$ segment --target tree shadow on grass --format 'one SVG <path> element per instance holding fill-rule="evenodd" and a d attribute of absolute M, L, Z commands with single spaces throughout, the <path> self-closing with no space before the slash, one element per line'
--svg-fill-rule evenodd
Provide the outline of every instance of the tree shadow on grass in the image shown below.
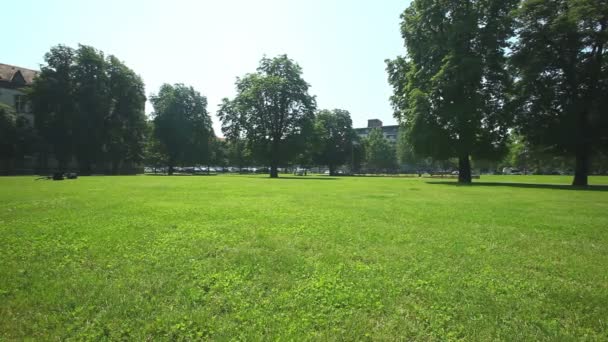
<path fill-rule="evenodd" d="M 525 183 L 480 182 L 474 182 L 470 185 L 460 184 L 456 182 L 442 181 L 428 181 L 427 184 L 436 184 L 452 186 L 494 187 L 511 187 L 518 188 L 541 189 L 569 190 L 582 191 L 603 191 L 608 192 L 608 185 L 591 185 L 586 187 L 582 187 L 560 184 L 547 184 Z"/>

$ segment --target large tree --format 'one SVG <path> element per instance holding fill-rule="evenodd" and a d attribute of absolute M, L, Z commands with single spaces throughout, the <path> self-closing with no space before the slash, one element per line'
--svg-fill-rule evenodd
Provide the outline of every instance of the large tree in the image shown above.
<path fill-rule="evenodd" d="M 146 140 L 149 136 L 145 112 L 145 103 L 146 99 L 144 85 L 141 78 L 114 56 L 109 56 L 107 60 L 108 65 L 107 69 L 109 80 L 110 109 L 105 121 L 106 152 L 109 156 L 113 175 L 118 173 L 121 163 L 126 162 L 137 163 L 143 161 L 146 148 Z"/>
<path fill-rule="evenodd" d="M 49 146 L 48 152 L 52 153 L 59 163 L 60 170 L 64 170 L 73 155 L 75 142 L 75 136 L 77 131 L 76 106 L 74 98 L 74 76 L 75 50 L 66 46 L 58 45 L 45 54 L 45 63 L 29 91 L 29 98 L 34 116 L 34 124 L 45 145 Z M 46 155 L 41 157 L 46 160 Z"/>
<path fill-rule="evenodd" d="M 331 110 L 322 110 L 317 113 L 314 123 L 314 149 L 313 158 L 316 163 L 320 165 L 327 165 L 331 176 L 335 175 L 336 167 L 343 164 L 352 159 L 354 132 L 352 126 L 352 120 L 348 111 L 340 109 Z"/>
<path fill-rule="evenodd" d="M 154 134 L 158 139 L 167 155 L 168 173 L 172 174 L 176 165 L 185 163 L 196 164 L 208 163 L 210 155 L 210 143 L 214 136 L 211 121 L 207 111 L 207 99 L 193 88 L 180 84 L 171 85 L 165 84 L 160 87 L 159 93 L 150 97 L 154 108 Z"/>
<path fill-rule="evenodd" d="M 407 57 L 400 57 L 388 63 L 389 82 L 394 87 L 394 95 L 391 99 L 395 110 L 395 116 L 406 128 L 408 137 L 416 154 L 441 159 L 459 157 L 459 183 L 471 183 L 470 156 L 487 159 L 502 157 L 508 137 L 509 115 L 505 107 L 507 92 L 511 80 L 505 68 L 506 56 L 505 50 L 512 33 L 512 20 L 509 14 L 520 0 L 414 0 L 403 14 L 401 30 L 407 49 Z"/>
<path fill-rule="evenodd" d="M 371 130 L 366 142 L 366 157 L 367 167 L 375 172 L 395 170 L 397 165 L 396 152 L 395 148 L 384 136 L 380 128 L 375 128 Z"/>
<path fill-rule="evenodd" d="M 76 52 L 73 77 L 74 83 L 73 99 L 76 107 L 75 154 L 78 161 L 81 173 L 88 174 L 92 172 L 94 164 L 104 161 L 103 149 L 106 136 L 106 118 L 109 114 L 111 101 L 110 94 L 109 78 L 107 72 L 107 64 L 103 52 L 89 46 L 80 45 Z"/>
<path fill-rule="evenodd" d="M 517 72 L 517 100 L 518 105 L 517 125 L 528 141 L 534 145 L 543 146 L 563 155 L 576 157 L 573 185 L 587 186 L 591 155 L 595 152 L 608 151 L 608 115 L 606 115 L 608 86 L 608 63 L 606 45 L 608 41 L 608 2 L 597 0 L 555 0 L 549 1 L 525 0 L 517 13 L 517 33 L 512 60 Z"/>
<path fill-rule="evenodd" d="M 225 101 L 223 105 L 225 114 L 220 115 L 223 127 L 238 127 L 237 131 L 245 138 L 256 159 L 270 164 L 270 177 L 274 178 L 278 177 L 278 166 L 296 155 L 305 144 L 305 139 L 309 136 L 316 106 L 315 98 L 308 93 L 309 86 L 302 77 L 302 68 L 284 54 L 274 58 L 263 58 L 256 72 L 237 79 L 236 86 L 238 95 L 231 101 Z"/>
<path fill-rule="evenodd" d="M 12 107 L 0 103 L 0 174 L 9 174 L 12 170 L 12 163 L 17 155 L 18 138 L 17 131 L 17 116 Z"/>
<path fill-rule="evenodd" d="M 143 82 L 134 72 L 113 56 L 106 59 L 102 52 L 89 46 L 81 45 L 77 50 L 61 45 L 52 48 L 45 56 L 45 63 L 29 92 L 37 129 L 42 139 L 42 144 L 50 147 L 41 150 L 51 152 L 59 162 L 59 169 L 64 170 L 72 157 L 76 155 L 82 173 L 91 173 L 94 164 L 98 169 L 109 161 L 112 165 L 112 170 L 116 173 L 121 162 L 138 162 L 142 160 L 145 141 L 145 95 Z"/>
<path fill-rule="evenodd" d="M 531 144 L 524 137 L 516 135 L 511 135 L 509 146 L 509 151 L 502 163 L 502 166 L 509 167 L 514 167 L 524 172 L 530 172 L 544 174 L 567 170 L 567 166 L 570 161 L 562 155 L 555 154 L 553 150 L 544 146 Z"/>

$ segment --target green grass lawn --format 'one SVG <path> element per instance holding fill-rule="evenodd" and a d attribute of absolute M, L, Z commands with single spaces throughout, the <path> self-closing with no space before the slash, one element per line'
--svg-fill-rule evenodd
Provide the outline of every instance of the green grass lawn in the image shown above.
<path fill-rule="evenodd" d="M 608 187 L 596 187 L 589 190 L 570 190 L 571 176 L 481 176 L 483 184 L 456 187 L 452 181 L 411 178 L 365 178 L 295 177 L 272 180 L 261 176 L 230 176 L 196 177 L 134 176 L 130 177 L 83 177 L 73 181 L 36 181 L 31 177 L 0 178 L 0 340 L 120 339 L 139 340 L 239 339 L 244 340 L 447 340 L 608 340 Z M 591 177 L 592 184 L 608 184 L 608 177 Z"/>

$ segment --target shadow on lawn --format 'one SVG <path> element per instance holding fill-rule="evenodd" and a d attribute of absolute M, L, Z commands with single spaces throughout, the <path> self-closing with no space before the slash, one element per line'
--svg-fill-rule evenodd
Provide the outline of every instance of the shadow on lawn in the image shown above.
<path fill-rule="evenodd" d="M 520 188 L 543 189 L 569 190 L 584 191 L 604 191 L 608 192 L 608 185 L 591 185 L 587 187 L 577 187 L 569 185 L 547 184 L 523 183 L 513 183 L 491 182 L 477 182 L 473 181 L 472 185 L 465 185 L 454 182 L 428 181 L 427 184 L 436 184 L 454 186 L 471 186 L 494 187 L 511 187 Z"/>

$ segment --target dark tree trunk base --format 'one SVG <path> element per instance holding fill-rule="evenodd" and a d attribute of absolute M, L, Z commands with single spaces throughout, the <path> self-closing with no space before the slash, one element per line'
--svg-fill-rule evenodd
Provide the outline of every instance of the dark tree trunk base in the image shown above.
<path fill-rule="evenodd" d="M 590 161 L 588 150 L 587 146 L 582 146 L 576 155 L 575 176 L 572 185 L 575 186 L 588 186 L 588 177 Z"/>
<path fill-rule="evenodd" d="M 467 155 L 459 157 L 459 168 L 458 183 L 463 184 L 471 184 L 472 180 L 471 173 L 471 168 L 470 161 L 468 153 Z"/>
<path fill-rule="evenodd" d="M 588 178 L 585 174 L 584 177 L 582 174 L 581 176 L 575 175 L 575 177 L 572 184 L 574 186 L 584 187 L 588 186 Z"/>
<path fill-rule="evenodd" d="M 270 178 L 278 178 L 278 166 L 276 165 L 272 165 L 270 171 Z"/>

